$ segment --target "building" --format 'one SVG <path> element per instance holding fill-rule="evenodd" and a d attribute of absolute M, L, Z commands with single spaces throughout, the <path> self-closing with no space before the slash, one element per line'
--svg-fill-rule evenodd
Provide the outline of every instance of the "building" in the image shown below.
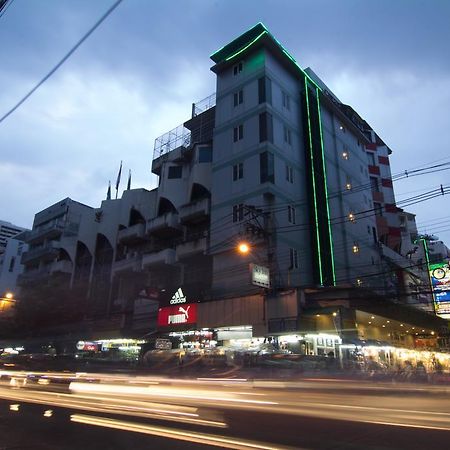
<path fill-rule="evenodd" d="M 151 170 L 159 177 L 159 186 L 150 192 L 144 189 L 126 190 L 121 199 L 103 201 L 100 208 L 91 208 L 68 199 L 37 214 L 28 241 L 30 248 L 22 260 L 26 267 L 22 280 L 28 286 L 63 275 L 68 289 L 83 301 L 83 320 L 98 332 L 137 333 L 150 332 L 155 324 L 155 301 L 159 304 L 158 328 L 161 332 L 172 333 L 196 346 L 199 340 L 249 346 L 257 340 L 284 343 L 317 354 L 336 353 L 336 345 L 346 340 L 372 340 L 413 345 L 416 326 L 424 330 L 422 335 L 434 336 L 442 323 L 411 300 L 423 294 L 423 304 L 431 305 L 432 294 L 417 290 L 428 270 L 411 265 L 405 222 L 408 215 L 396 206 L 389 161 L 391 150 L 359 114 L 339 100 L 311 69 L 304 70 L 262 24 L 258 24 L 211 55 L 217 82 L 216 93 L 193 105 L 190 119 L 156 139 Z M 238 243 L 246 243 L 248 252 L 238 252 Z M 403 274 L 411 276 L 413 288 Z"/>

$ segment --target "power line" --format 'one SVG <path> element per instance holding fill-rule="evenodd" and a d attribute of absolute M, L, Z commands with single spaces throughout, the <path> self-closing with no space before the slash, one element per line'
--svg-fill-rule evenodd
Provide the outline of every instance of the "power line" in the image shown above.
<path fill-rule="evenodd" d="M 116 8 L 123 0 L 117 0 L 100 18 L 88 31 L 75 45 L 53 68 L 50 72 L 46 75 L 12 108 L 0 118 L 0 123 L 2 122 L 22 105 L 30 96 L 52 76 L 69 58 L 81 45 L 99 26 Z"/>

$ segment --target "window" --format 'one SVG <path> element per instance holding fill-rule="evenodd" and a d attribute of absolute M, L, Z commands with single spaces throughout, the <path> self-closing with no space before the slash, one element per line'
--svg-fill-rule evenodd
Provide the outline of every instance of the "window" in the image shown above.
<path fill-rule="evenodd" d="M 272 116 L 270 113 L 264 112 L 259 115 L 259 132 L 260 142 L 264 142 L 266 141 L 273 142 L 273 125 Z"/>
<path fill-rule="evenodd" d="M 372 227 L 372 232 L 374 243 L 376 244 L 378 243 L 377 232 L 375 227 Z"/>
<path fill-rule="evenodd" d="M 370 180 L 372 192 L 379 192 L 379 183 L 377 178 L 375 177 L 370 177 Z"/>
<path fill-rule="evenodd" d="M 236 181 L 243 178 L 243 163 L 238 163 L 233 166 L 233 181 Z"/>
<path fill-rule="evenodd" d="M 241 124 L 236 127 L 234 127 L 233 132 L 233 141 L 236 142 L 243 139 L 243 124 Z"/>
<path fill-rule="evenodd" d="M 11 272 L 13 272 L 15 264 L 15 259 L 16 259 L 15 257 L 11 257 L 8 271 Z"/>
<path fill-rule="evenodd" d="M 374 209 L 375 215 L 380 216 L 382 216 L 382 205 L 379 203 L 374 202 Z"/>
<path fill-rule="evenodd" d="M 168 179 L 177 179 L 182 178 L 182 166 L 170 166 L 168 172 Z"/>
<path fill-rule="evenodd" d="M 260 154 L 260 182 L 262 183 L 269 182 L 274 183 L 274 155 L 267 151 Z"/>
<path fill-rule="evenodd" d="M 212 148 L 210 147 L 200 147 L 198 153 L 198 159 L 199 163 L 205 163 L 212 162 Z"/>
<path fill-rule="evenodd" d="M 242 203 L 233 206 L 233 223 L 239 222 L 243 220 L 244 214 L 244 206 Z"/>
<path fill-rule="evenodd" d="M 355 241 L 352 247 L 352 251 L 354 254 L 358 254 L 360 249 L 359 246 L 360 245 L 356 242 Z"/>
<path fill-rule="evenodd" d="M 296 269 L 298 268 L 298 253 L 297 249 L 291 248 L 290 249 L 290 265 L 289 270 Z"/>
<path fill-rule="evenodd" d="M 375 158 L 375 157 L 374 153 L 368 152 L 367 153 L 368 161 L 369 165 L 373 165 L 372 166 L 376 165 Z"/>
<path fill-rule="evenodd" d="M 271 103 L 271 80 L 266 77 L 262 77 L 258 79 L 258 94 L 259 104 L 266 102 Z"/>
<path fill-rule="evenodd" d="M 291 145 L 291 130 L 286 126 L 284 126 L 284 142 L 285 142 L 289 145 Z"/>
<path fill-rule="evenodd" d="M 290 98 L 288 94 L 286 92 L 282 91 L 282 104 L 285 109 L 290 110 Z"/>
<path fill-rule="evenodd" d="M 348 215 L 348 220 L 353 223 L 357 222 L 356 221 L 356 218 L 354 213 L 352 212 L 351 211 Z"/>
<path fill-rule="evenodd" d="M 296 214 L 295 207 L 290 205 L 288 207 L 288 222 L 292 224 L 295 224 L 296 222 Z"/>
<path fill-rule="evenodd" d="M 233 73 L 235 76 L 242 72 L 243 68 L 243 62 L 240 62 L 234 66 L 233 69 Z"/>
<path fill-rule="evenodd" d="M 286 180 L 291 183 L 293 183 L 294 182 L 293 177 L 293 168 L 291 167 L 292 166 L 286 165 Z"/>
<path fill-rule="evenodd" d="M 234 105 L 235 107 L 243 103 L 243 91 L 242 89 L 237 92 L 234 93 Z"/>

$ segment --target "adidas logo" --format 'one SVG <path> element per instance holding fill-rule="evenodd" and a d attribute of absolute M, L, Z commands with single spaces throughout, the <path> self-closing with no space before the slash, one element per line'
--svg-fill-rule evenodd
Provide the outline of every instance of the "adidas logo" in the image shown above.
<path fill-rule="evenodd" d="M 178 288 L 178 289 L 172 297 L 170 301 L 170 304 L 175 305 L 173 304 L 186 303 L 187 300 L 181 288 Z"/>

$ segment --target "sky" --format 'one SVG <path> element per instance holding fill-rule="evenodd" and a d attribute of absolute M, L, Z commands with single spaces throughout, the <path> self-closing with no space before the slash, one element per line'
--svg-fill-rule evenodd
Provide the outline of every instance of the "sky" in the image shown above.
<path fill-rule="evenodd" d="M 121 159 L 123 163 L 121 191 L 126 187 L 128 171 L 132 170 L 132 187 L 156 188 L 157 181 L 151 170 L 154 139 L 190 118 L 191 104 L 208 96 L 215 91 L 215 76 L 209 69 L 212 65 L 210 54 L 261 20 L 303 67 L 311 67 L 343 102 L 352 106 L 376 131 L 392 150 L 391 167 L 393 173 L 450 161 L 450 1 L 444 0 L 246 0 L 209 1 L 205 0 L 124 0 L 56 73 L 17 110 L 0 124 L 0 177 L 2 184 L 0 199 L 0 219 L 30 228 L 35 213 L 66 197 L 97 207 L 105 197 L 109 179 L 114 187 Z M 16 104 L 74 45 L 115 1 L 111 0 L 14 0 L 0 19 L 0 117 Z M 450 246 L 450 196 L 444 196 L 408 207 L 408 211 L 415 213 L 419 231 L 436 234 Z M 397 201 L 450 183 L 450 170 L 397 181 L 394 185 Z"/>

